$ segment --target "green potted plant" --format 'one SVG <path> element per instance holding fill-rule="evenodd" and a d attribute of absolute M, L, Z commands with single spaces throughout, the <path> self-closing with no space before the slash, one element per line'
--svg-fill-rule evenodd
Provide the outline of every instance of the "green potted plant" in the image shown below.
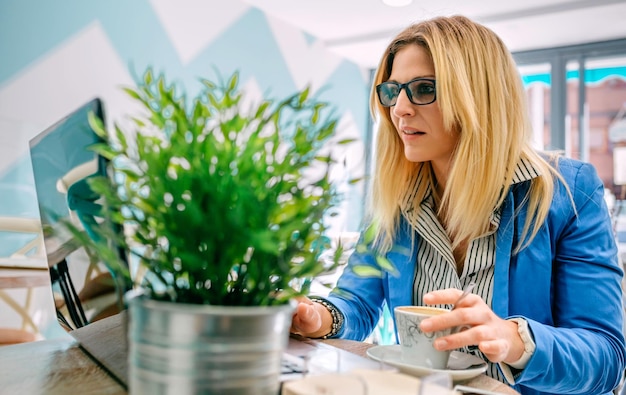
<path fill-rule="evenodd" d="M 90 179 L 91 188 L 102 197 L 104 222 L 96 230 L 103 240 L 114 238 L 106 223 L 125 227 L 126 238 L 117 241 L 131 251 L 140 268 L 133 280 L 142 294 L 129 300 L 130 390 L 134 393 L 158 393 L 184 388 L 194 392 L 237 394 L 274 394 L 278 391 L 281 353 L 286 344 L 294 305 L 289 301 L 308 291 L 301 284 L 330 268 L 319 256 L 329 245 L 324 238 L 327 218 L 341 201 L 328 176 L 333 160 L 330 154 L 321 154 L 319 150 L 333 138 L 337 122 L 326 104 L 311 98 L 307 88 L 281 101 L 264 99 L 257 103 L 244 106 L 236 73 L 218 84 L 202 79 L 202 90 L 191 102 L 162 76 L 148 69 L 136 87 L 124 90 L 143 106 L 144 113 L 133 117 L 134 130 L 123 130 L 118 124 L 110 134 L 96 117 L 91 118 L 92 127 L 107 141 L 93 148 L 109 161 L 114 177 Z M 75 232 L 81 242 L 95 248 L 111 267 L 128 277 L 129 271 L 116 260 L 116 254 L 103 243 L 95 243 L 83 233 Z M 342 252 L 340 245 L 330 266 L 335 265 Z"/>

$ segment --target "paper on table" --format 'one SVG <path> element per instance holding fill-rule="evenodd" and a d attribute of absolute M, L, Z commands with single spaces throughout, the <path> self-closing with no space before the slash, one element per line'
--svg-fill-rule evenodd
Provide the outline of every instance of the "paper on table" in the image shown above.
<path fill-rule="evenodd" d="M 349 373 L 336 373 L 311 376 L 302 379 L 285 382 L 282 387 L 281 395 L 350 394 L 354 395 L 367 394 L 404 395 L 414 395 L 419 393 L 419 388 L 422 383 L 420 379 L 400 373 L 380 370 L 355 369 Z M 432 385 L 422 393 L 433 395 L 448 395 L 459 394 L 455 391 Z M 363 386 L 367 386 L 367 392 L 363 391 Z"/>

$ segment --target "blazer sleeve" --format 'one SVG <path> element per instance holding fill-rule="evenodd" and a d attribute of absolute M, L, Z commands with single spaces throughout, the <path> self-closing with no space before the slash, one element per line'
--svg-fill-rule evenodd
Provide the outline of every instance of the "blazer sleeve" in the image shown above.
<path fill-rule="evenodd" d="M 588 164 L 567 161 L 560 167 L 563 176 L 569 186 L 576 210 L 571 210 L 571 199 L 560 182 L 555 189 L 555 198 L 546 225 L 551 231 L 552 256 L 545 259 L 552 259 L 553 274 L 551 296 L 552 315 L 554 322 L 550 325 L 527 318 L 537 347 L 526 367 L 516 379 L 516 383 L 532 390 L 547 393 L 571 394 L 608 393 L 617 385 L 625 367 L 625 350 L 621 283 L 623 271 L 618 262 L 616 243 L 604 197 L 603 185 L 594 168 Z M 532 287 L 531 278 L 527 287 Z"/>
<path fill-rule="evenodd" d="M 361 341 L 368 337 L 378 322 L 381 315 L 384 297 L 383 282 L 383 276 L 362 276 L 354 272 L 354 266 L 363 265 L 378 268 L 375 259 L 371 254 L 355 252 L 349 258 L 348 263 L 338 281 L 336 286 L 327 298 L 344 314 L 344 324 L 337 336 L 342 338 Z"/>

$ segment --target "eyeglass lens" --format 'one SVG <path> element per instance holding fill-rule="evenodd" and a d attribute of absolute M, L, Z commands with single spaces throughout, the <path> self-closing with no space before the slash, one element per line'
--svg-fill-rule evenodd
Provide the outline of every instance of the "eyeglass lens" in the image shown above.
<path fill-rule="evenodd" d="M 424 105 L 432 103 L 436 100 L 436 95 L 435 80 L 431 79 L 418 78 L 403 84 L 388 81 L 380 84 L 376 87 L 380 104 L 386 107 L 394 106 L 403 87 L 411 103 L 418 105 Z"/>

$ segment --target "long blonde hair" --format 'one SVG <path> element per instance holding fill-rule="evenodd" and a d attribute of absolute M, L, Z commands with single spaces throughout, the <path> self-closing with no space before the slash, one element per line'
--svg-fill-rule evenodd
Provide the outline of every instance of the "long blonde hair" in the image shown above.
<path fill-rule="evenodd" d="M 434 64 L 436 79 L 437 100 L 446 130 L 459 132 L 459 139 L 439 208 L 454 248 L 464 240 L 471 240 L 489 231 L 491 213 L 502 204 L 518 163 L 522 157 L 531 163 L 540 173 L 540 177 L 534 178 L 528 197 L 528 214 L 516 251 L 528 244 L 537 233 L 547 215 L 553 194 L 556 172 L 531 146 L 531 129 L 528 117 L 524 88 L 515 63 L 510 53 L 498 36 L 489 29 L 462 16 L 439 17 L 412 25 L 397 35 L 387 48 L 380 62 L 373 81 L 373 87 L 389 79 L 395 54 L 407 45 L 419 45 L 429 53 Z M 370 109 L 379 126 L 376 141 L 376 154 L 368 216 L 378 224 L 377 242 L 382 252 L 390 250 L 400 216 L 400 203 L 417 174 L 424 168 L 423 179 L 412 202 L 414 210 L 419 210 L 429 184 L 434 184 L 429 162 L 416 163 L 408 161 L 404 155 L 403 144 L 390 118 L 390 108 L 381 107 L 373 88 L 370 97 Z"/>

